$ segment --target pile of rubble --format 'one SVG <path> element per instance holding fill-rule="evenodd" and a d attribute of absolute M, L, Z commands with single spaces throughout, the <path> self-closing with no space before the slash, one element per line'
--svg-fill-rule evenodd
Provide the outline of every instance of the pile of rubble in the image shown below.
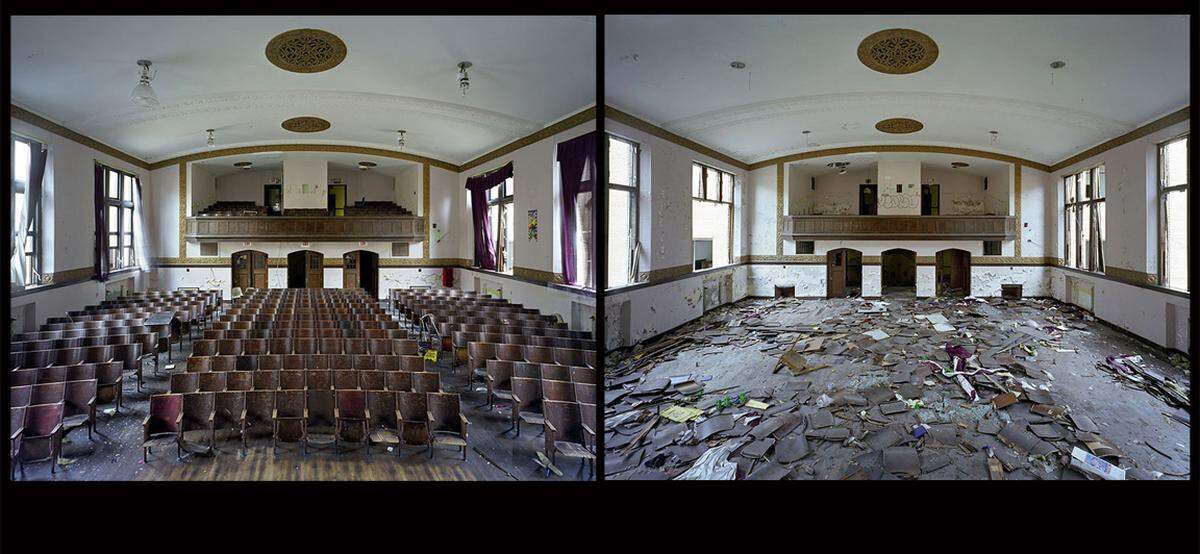
<path fill-rule="evenodd" d="M 879 479 L 902 478 L 953 479 L 1156 479 L 1163 473 L 1142 469 L 1108 440 L 1093 419 L 1063 403 L 1054 389 L 1055 377 L 1044 359 L 1075 352 L 1069 337 L 1088 334 L 1090 314 L 1053 300 L 968 298 L 893 301 L 780 299 L 746 301 L 714 311 L 665 337 L 609 357 L 606 376 L 605 473 L 612 479 Z M 1115 356 L 1102 364 L 1115 374 L 1176 407 L 1188 408 L 1187 368 L 1181 381 L 1151 370 L 1138 357 Z M 777 373 L 776 386 L 755 388 L 709 387 L 731 349 L 754 349 L 775 362 L 762 370 Z M 693 350 L 701 371 L 651 377 L 654 368 Z M 801 310 L 812 324 L 786 325 L 778 320 Z M 1179 410 L 1167 415 L 1190 426 Z"/>

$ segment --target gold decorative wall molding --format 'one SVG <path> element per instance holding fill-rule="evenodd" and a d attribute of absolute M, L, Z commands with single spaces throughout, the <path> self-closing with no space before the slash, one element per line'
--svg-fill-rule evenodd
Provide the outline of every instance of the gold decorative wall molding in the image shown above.
<path fill-rule="evenodd" d="M 179 198 L 178 204 L 179 208 L 178 219 L 178 249 L 177 257 L 183 258 L 187 256 L 185 234 L 186 226 L 185 221 L 188 213 L 187 204 L 188 174 L 189 166 L 184 162 L 178 162 L 179 180 L 178 192 Z"/>
<path fill-rule="evenodd" d="M 1190 105 L 1183 108 L 1122 135 L 1107 141 L 1056 163 L 1044 171 L 1053 173 L 1090 158 L 1178 123 L 1190 120 Z"/>
<path fill-rule="evenodd" d="M 518 266 L 513 268 L 513 276 L 519 278 L 547 283 L 564 283 L 562 275 L 553 272 L 521 267 Z"/>
<path fill-rule="evenodd" d="M 776 202 L 776 255 L 780 256 L 784 255 L 783 248 L 784 212 L 785 180 L 785 173 L 784 164 L 780 163 L 777 167 L 776 175 L 777 179 Z"/>
<path fill-rule="evenodd" d="M 422 259 L 426 260 L 430 259 L 432 244 L 430 240 L 431 227 L 433 223 L 430 211 L 430 164 L 425 162 L 422 166 L 422 201 L 421 216 L 425 218 L 424 233 L 424 238 L 422 250 Z"/>
<path fill-rule="evenodd" d="M 749 164 L 713 149 L 671 132 L 606 104 L 605 109 L 605 117 L 612 120 L 645 132 L 698 153 L 723 162 L 731 166 L 744 170 L 752 169 Z"/>
<path fill-rule="evenodd" d="M 455 171 L 463 172 L 520 149 L 595 119 L 597 114 L 597 107 L 592 107 L 584 110 L 517 140 L 482 155 L 457 167 Z"/>
<path fill-rule="evenodd" d="M 143 169 L 151 169 L 151 164 L 136 157 L 44 118 L 10 103 L 10 113 L 11 117 L 30 124 L 85 146 L 104 153 Z"/>
<path fill-rule="evenodd" d="M 346 44 L 337 36 L 324 30 L 304 28 L 288 31 L 280 34 L 271 39 L 265 49 L 265 55 L 272 64 L 287 71 L 298 73 L 315 73 L 325 71 L 337 66 L 345 59 L 347 52 Z"/>
<path fill-rule="evenodd" d="M 81 282 L 90 279 L 94 271 L 94 267 L 86 267 L 81 268 L 54 272 L 48 275 L 43 276 L 43 280 L 42 285 L 46 285 L 76 282 Z"/>
<path fill-rule="evenodd" d="M 1022 171 L 1023 165 L 1019 162 L 1013 165 L 1014 175 L 1013 181 L 1014 199 L 1015 233 L 1014 250 L 1014 256 L 1021 257 L 1022 251 L 1022 220 L 1021 215 Z"/>
<path fill-rule="evenodd" d="M 1135 285 L 1159 285 L 1159 280 L 1157 275 L 1110 265 L 1106 265 L 1104 273 L 1105 275 L 1115 280 Z"/>
<path fill-rule="evenodd" d="M 176 157 L 152 163 L 149 167 L 152 170 L 176 164 L 198 161 L 214 158 L 266 152 L 327 152 L 360 154 L 425 163 L 448 170 L 458 172 L 458 165 L 427 157 L 398 151 L 380 148 L 349 145 L 325 144 L 267 144 L 249 146 L 214 149 Z"/>
<path fill-rule="evenodd" d="M 1050 166 L 1037 162 L 1013 156 L 968 148 L 923 145 L 880 144 L 876 145 L 853 146 L 829 148 L 787 155 L 750 164 L 748 169 L 753 170 L 780 163 L 788 163 L 808 159 L 865 152 L 899 152 L 947 154 L 989 159 L 1015 164 L 1020 163 L 1043 171 L 1050 172 Z"/>
<path fill-rule="evenodd" d="M 469 261 L 461 258 L 432 258 L 434 259 L 380 257 L 379 262 L 380 267 L 465 267 L 469 265 Z M 171 257 L 153 258 L 152 267 L 230 267 L 231 261 L 228 256 L 218 256 L 214 257 Z M 343 259 L 339 256 L 325 256 L 323 262 L 323 267 L 330 268 L 339 268 L 343 266 Z M 287 261 L 285 257 L 269 257 L 268 262 L 268 267 L 279 268 L 287 268 Z M 89 277 L 92 268 L 87 268 Z"/>
<path fill-rule="evenodd" d="M 971 256 L 971 265 L 976 266 L 1053 266 L 1058 258 L 1048 257 L 983 256 Z M 827 256 L 814 254 L 798 255 L 793 254 L 780 256 L 759 255 L 746 257 L 738 263 L 753 264 L 766 264 L 777 265 L 784 264 L 807 265 L 825 265 Z M 936 256 L 917 256 L 917 265 L 936 265 Z M 862 264 L 867 265 L 881 265 L 881 256 L 862 256 Z"/>
<path fill-rule="evenodd" d="M 639 283 L 652 283 L 671 279 L 694 272 L 691 264 L 678 266 L 651 270 L 652 271 L 639 273 Z"/>
<path fill-rule="evenodd" d="M 937 59 L 939 54 L 939 47 L 928 35 L 912 29 L 894 28 L 879 31 L 868 36 L 859 45 L 857 51 L 858 58 L 867 67 L 878 72 L 896 75 L 914 73 L 930 67 Z"/>

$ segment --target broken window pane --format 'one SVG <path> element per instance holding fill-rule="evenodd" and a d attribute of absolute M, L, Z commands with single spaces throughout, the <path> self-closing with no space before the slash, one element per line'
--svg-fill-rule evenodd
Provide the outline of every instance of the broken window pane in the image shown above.
<path fill-rule="evenodd" d="M 1188 221 L 1187 203 L 1188 189 L 1170 191 L 1165 194 L 1164 207 L 1164 282 L 1164 286 L 1181 290 L 1188 290 L 1188 237 L 1187 233 Z"/>

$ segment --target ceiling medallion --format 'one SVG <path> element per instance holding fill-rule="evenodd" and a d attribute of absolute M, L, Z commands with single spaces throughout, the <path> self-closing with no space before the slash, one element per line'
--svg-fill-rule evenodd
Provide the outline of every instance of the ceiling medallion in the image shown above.
<path fill-rule="evenodd" d="M 285 32 L 275 37 L 267 44 L 265 55 L 270 62 L 284 70 L 300 73 L 315 73 L 328 70 L 338 65 L 345 59 L 347 51 L 345 43 L 335 35 L 318 29 L 297 29 Z"/>
<path fill-rule="evenodd" d="M 905 118 L 890 118 L 878 122 L 875 126 L 876 129 L 882 132 L 894 134 L 905 134 L 917 132 L 923 129 L 923 124 L 916 120 Z"/>
<path fill-rule="evenodd" d="M 872 34 L 862 41 L 858 48 L 858 57 L 863 64 L 876 71 L 891 74 L 909 74 L 925 69 L 932 65 L 938 57 L 939 52 L 937 44 L 927 35 L 911 29 L 887 29 Z"/>
<path fill-rule="evenodd" d="M 289 119 L 282 122 L 281 126 L 286 130 L 301 133 L 308 133 L 324 131 L 331 127 L 330 122 L 321 118 L 308 116 L 302 116 Z"/>
<path fill-rule="evenodd" d="M 243 162 L 239 162 L 233 163 L 234 167 L 243 168 L 243 169 L 248 168 L 253 165 L 253 163 L 248 161 L 241 161 Z"/>

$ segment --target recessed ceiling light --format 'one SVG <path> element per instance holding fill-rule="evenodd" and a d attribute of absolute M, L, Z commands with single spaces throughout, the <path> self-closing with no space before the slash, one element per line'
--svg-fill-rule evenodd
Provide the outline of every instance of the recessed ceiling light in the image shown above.
<path fill-rule="evenodd" d="M 1059 60 L 1058 61 L 1051 62 L 1050 67 L 1054 69 L 1060 69 L 1066 66 L 1066 62 Z"/>
<path fill-rule="evenodd" d="M 738 61 L 733 61 L 730 63 L 730 67 L 736 69 L 743 69 L 747 66 L 744 62 Z"/>

